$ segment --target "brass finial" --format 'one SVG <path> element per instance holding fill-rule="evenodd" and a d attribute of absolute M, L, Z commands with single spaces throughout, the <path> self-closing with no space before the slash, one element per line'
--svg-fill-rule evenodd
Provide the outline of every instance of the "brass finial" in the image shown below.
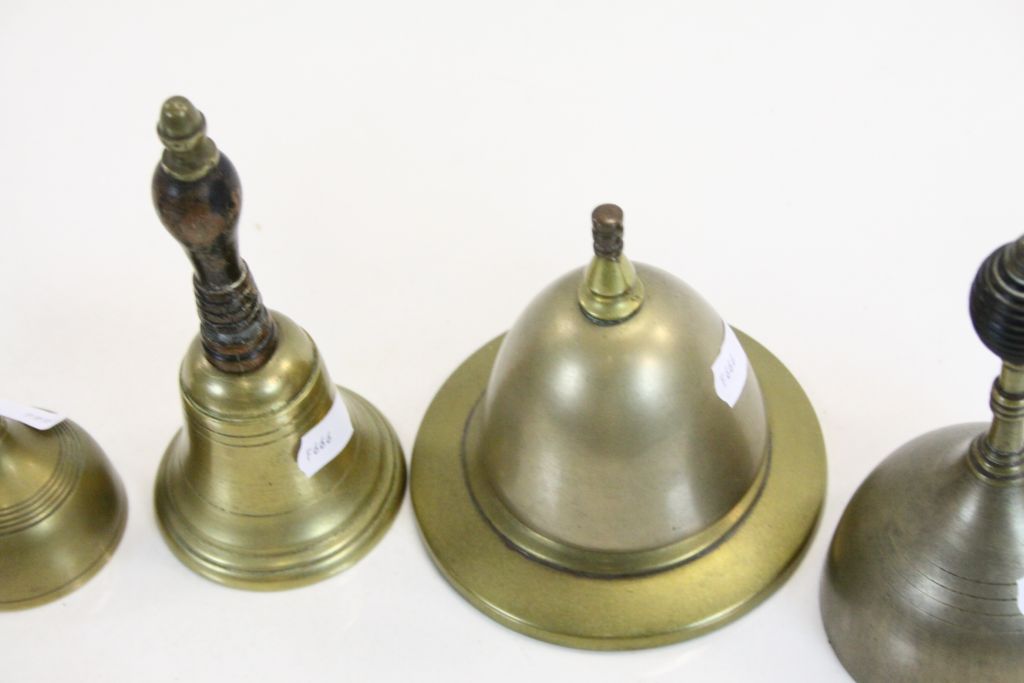
<path fill-rule="evenodd" d="M 158 136 L 166 148 L 160 164 L 168 174 L 179 180 L 188 182 L 198 180 L 207 174 L 219 162 L 219 152 L 214 142 L 206 136 L 206 126 L 205 117 L 186 97 L 174 96 L 164 102 L 157 127 Z"/>
<path fill-rule="evenodd" d="M 623 253 L 623 211 L 619 206 L 612 204 L 602 204 L 592 211 L 592 229 L 594 256 L 579 287 L 578 300 L 583 312 L 592 320 L 600 324 L 613 324 L 624 321 L 636 313 L 643 303 L 644 287 L 629 259 Z"/>

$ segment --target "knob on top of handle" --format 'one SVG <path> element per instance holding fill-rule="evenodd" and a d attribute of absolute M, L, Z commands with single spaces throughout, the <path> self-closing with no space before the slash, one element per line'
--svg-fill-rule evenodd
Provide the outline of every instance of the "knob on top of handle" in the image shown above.
<path fill-rule="evenodd" d="M 970 296 L 970 313 L 974 327 L 983 343 L 1005 362 L 1017 365 L 1024 365 L 1024 238 L 1006 244 L 993 252 L 982 264 L 972 285 Z"/>
<path fill-rule="evenodd" d="M 166 148 L 161 164 L 166 171 L 177 179 L 187 181 L 199 179 L 219 162 L 219 154 L 217 148 L 213 141 L 206 136 L 206 121 L 202 113 L 194 107 L 188 99 L 180 96 L 173 96 L 164 102 L 157 128 L 157 133 Z"/>

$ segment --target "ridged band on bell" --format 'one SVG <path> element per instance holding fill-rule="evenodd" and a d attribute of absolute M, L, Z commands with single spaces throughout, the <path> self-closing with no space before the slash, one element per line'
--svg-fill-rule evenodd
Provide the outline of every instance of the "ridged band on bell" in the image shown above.
<path fill-rule="evenodd" d="M 101 449 L 81 427 L 66 419 L 48 430 L 42 431 L 0 416 L 0 523 L 0 610 L 25 608 L 56 600 L 80 586 L 95 574 L 113 554 L 122 536 L 127 516 L 127 502 L 120 479 Z"/>
<path fill-rule="evenodd" d="M 845 667 L 857 681 L 1017 681 L 1024 670 L 1024 473 L 1024 305 L 1024 251 L 1020 240 L 1003 246 L 983 261 L 969 295 L 971 319 L 982 342 L 1004 361 L 991 393 L 992 422 L 958 425 L 933 431 L 905 444 L 882 462 L 858 489 L 843 514 L 832 542 L 821 589 L 822 614 L 831 644 Z"/>
<path fill-rule="evenodd" d="M 401 502 L 405 478 L 404 460 L 397 437 L 385 418 L 364 398 L 331 382 L 315 344 L 306 332 L 282 314 L 265 309 L 248 267 L 238 254 L 237 228 L 241 207 L 241 186 L 232 164 L 205 135 L 205 118 L 183 97 L 166 101 L 157 130 L 166 148 L 153 182 L 154 202 L 163 224 L 185 248 L 195 268 L 194 284 L 201 331 L 182 363 L 180 383 L 186 425 L 171 442 L 162 462 L 156 487 L 157 515 L 169 544 L 182 561 L 206 577 L 231 585 L 257 589 L 285 588 L 315 581 L 350 566 L 372 547 L 389 526 Z M 338 454 L 311 475 L 303 471 L 297 461 L 300 443 L 313 430 L 327 434 Z M 339 401 L 353 428 L 346 444 L 347 424 L 331 423 Z"/>
<path fill-rule="evenodd" d="M 490 616 L 529 635 L 571 646 L 606 649 L 646 647 L 694 636 L 740 615 L 769 593 L 790 572 L 814 528 L 824 492 L 824 450 L 813 409 L 784 367 L 751 338 L 733 332 L 696 292 L 661 269 L 631 263 L 622 252 L 622 211 L 614 205 L 602 205 L 593 212 L 594 257 L 586 269 L 572 271 L 538 294 L 508 332 L 473 354 L 440 390 L 422 423 L 413 458 L 412 497 L 427 546 L 443 572 L 460 592 Z M 715 370 L 728 355 L 736 397 L 718 394 Z"/>

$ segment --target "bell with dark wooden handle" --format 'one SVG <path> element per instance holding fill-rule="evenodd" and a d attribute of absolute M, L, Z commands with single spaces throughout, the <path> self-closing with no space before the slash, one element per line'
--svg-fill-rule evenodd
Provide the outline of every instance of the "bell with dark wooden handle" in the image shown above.
<path fill-rule="evenodd" d="M 971 289 L 970 311 L 974 327 L 984 344 L 1004 361 L 991 392 L 992 422 L 956 425 L 930 432 L 902 446 L 879 465 L 858 489 L 841 519 L 830 547 L 821 593 L 822 616 L 831 643 L 846 669 L 858 681 L 996 682 L 1024 680 L 1024 238 L 995 250 L 981 266 Z"/>
<path fill-rule="evenodd" d="M 241 188 L 235 168 L 206 135 L 205 118 L 185 97 L 171 97 L 163 106 L 157 131 L 166 149 L 153 178 L 153 200 L 162 223 L 185 249 L 195 268 L 194 286 L 201 331 L 184 358 L 179 379 L 186 422 L 168 447 L 158 474 L 156 504 L 160 525 L 172 549 L 185 564 L 206 577 L 226 584 L 255 589 L 277 589 L 313 582 L 352 565 L 380 539 L 397 513 L 404 489 L 405 469 L 400 443 L 388 422 L 369 402 L 347 389 L 333 385 L 312 338 L 286 316 L 265 308 L 250 271 L 238 252 L 238 220 L 241 207 Z"/>

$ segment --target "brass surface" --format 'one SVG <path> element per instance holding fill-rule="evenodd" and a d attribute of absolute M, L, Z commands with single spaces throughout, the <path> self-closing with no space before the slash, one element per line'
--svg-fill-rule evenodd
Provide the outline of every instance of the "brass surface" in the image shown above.
<path fill-rule="evenodd" d="M 389 527 L 401 503 L 405 481 L 405 466 L 398 438 L 384 417 L 368 401 L 341 387 L 336 388 L 350 413 L 355 433 L 341 454 L 310 478 L 297 467 L 296 456 L 301 436 L 324 417 L 331 406 L 335 388 L 308 333 L 280 313 L 271 312 L 280 334 L 276 352 L 262 368 L 245 374 L 226 373 L 210 364 L 197 337 L 180 368 L 186 427 L 174 437 L 163 459 L 155 491 L 158 517 L 167 542 L 184 563 L 207 578 L 236 587 L 266 590 L 287 588 L 317 581 L 350 566 L 372 548 Z"/>
<path fill-rule="evenodd" d="M 747 336 L 739 335 L 763 386 L 773 444 L 769 475 L 757 503 L 737 528 L 709 552 L 662 572 L 612 578 L 581 575 L 531 559 L 509 544 L 478 510 L 464 481 L 465 473 L 460 452 L 468 415 L 481 396 L 502 341 L 502 336 L 479 349 L 452 374 L 432 402 L 417 436 L 412 462 L 411 497 L 423 536 L 434 561 L 452 585 L 479 610 L 512 629 L 549 642 L 587 649 L 634 649 L 667 644 L 706 633 L 746 613 L 766 597 L 793 571 L 814 530 L 824 495 L 826 472 L 823 441 L 813 409 L 794 378 L 776 358 Z"/>
<path fill-rule="evenodd" d="M 991 393 L 992 423 L 958 425 L 933 431 L 909 442 L 885 459 L 859 487 L 843 514 L 832 541 L 821 586 L 821 610 L 829 641 L 846 670 L 858 681 L 894 683 L 925 681 L 929 683 L 1014 682 L 1024 681 L 1024 238 L 995 251 L 982 265 L 971 292 L 971 318 L 982 341 L 1004 361 Z"/>
<path fill-rule="evenodd" d="M 573 291 L 585 273 L 572 271 L 537 296 L 506 336 L 478 408 L 468 424 L 465 453 L 472 493 L 489 518 L 504 535 L 530 555 L 582 573 L 619 575 L 644 572 L 679 563 L 721 537 L 747 513 L 763 483 L 769 440 L 761 388 L 756 373 L 749 373 L 739 401 L 733 408 L 716 396 L 711 368 L 721 347 L 725 324 L 697 294 L 671 275 L 641 263 L 636 270 L 649 287 L 643 308 L 619 325 L 598 325 L 587 319 L 577 307 Z"/>
<path fill-rule="evenodd" d="M 168 99 L 163 105 L 157 128 L 158 135 L 166 148 L 161 160 L 161 166 L 169 174 L 179 180 L 186 181 L 198 180 L 203 177 L 217 165 L 220 159 L 219 151 L 213 141 L 206 136 L 206 123 L 204 115 L 199 111 L 184 97 L 175 96 Z"/>
<path fill-rule="evenodd" d="M 115 471 L 95 441 L 78 425 L 68 419 L 47 431 L 38 431 L 15 421 L 0 417 L 0 589 L 0 609 L 6 610 L 30 607 L 52 601 L 74 590 L 94 575 L 112 555 L 122 537 L 127 515 L 127 502 L 122 485 Z"/>
<path fill-rule="evenodd" d="M 185 564 L 207 578 L 236 587 L 265 590 L 280 589 L 311 583 L 347 568 L 368 552 L 390 526 L 401 503 L 405 484 L 405 462 L 399 442 L 390 424 L 369 402 L 347 389 L 333 385 L 311 337 L 286 316 L 268 310 L 238 249 L 238 225 L 242 201 L 241 181 L 229 159 L 206 136 L 206 119 L 185 97 L 172 97 L 163 104 L 157 130 L 165 149 L 152 181 L 153 201 L 162 223 L 188 254 L 195 270 L 193 282 L 201 329 L 181 365 L 180 388 L 184 406 L 184 428 L 176 434 L 165 454 L 157 478 L 155 496 L 159 524 L 170 547 Z M 341 452 L 309 476 L 296 462 L 303 437 L 326 418 L 336 400 L 343 402 L 355 431 Z"/>
<path fill-rule="evenodd" d="M 594 292 L 594 263 L 588 269 L 572 271 L 538 294 L 508 332 L 471 356 L 443 385 L 423 421 L 414 449 L 411 492 L 422 533 L 435 561 L 452 584 L 477 607 L 504 624 L 529 635 L 565 645 L 599 649 L 647 647 L 695 636 L 738 616 L 764 598 L 791 570 L 814 530 L 825 490 L 824 447 L 815 414 L 796 381 L 773 356 L 748 337 L 740 335 L 751 364 L 735 406 L 717 396 L 712 368 L 723 347 L 726 325 L 692 289 L 667 273 L 643 264 L 629 265 L 621 293 L 640 305 L 610 316 L 613 306 L 590 310 L 581 291 Z M 623 271 L 621 209 L 603 204 L 593 215 L 595 263 Z"/>

